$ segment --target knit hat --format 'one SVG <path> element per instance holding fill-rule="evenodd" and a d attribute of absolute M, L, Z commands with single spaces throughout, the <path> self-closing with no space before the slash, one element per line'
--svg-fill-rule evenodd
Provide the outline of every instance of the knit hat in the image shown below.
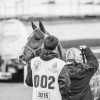
<path fill-rule="evenodd" d="M 49 37 L 48 35 L 44 41 L 44 48 L 47 50 L 53 50 L 57 47 L 58 43 L 58 39 L 54 36 L 50 35 Z"/>

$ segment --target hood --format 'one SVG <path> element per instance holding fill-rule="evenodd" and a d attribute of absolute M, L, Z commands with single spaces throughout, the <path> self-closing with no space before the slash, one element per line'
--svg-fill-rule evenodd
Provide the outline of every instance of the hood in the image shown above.
<path fill-rule="evenodd" d="M 69 48 L 66 52 L 66 63 L 70 62 L 67 60 L 75 60 L 75 62 L 71 61 L 74 63 L 68 66 L 69 73 L 71 78 L 80 78 L 84 77 L 84 67 L 83 69 L 84 66 L 82 57 L 81 52 L 79 49 L 72 47 L 74 48 Z"/>
<path fill-rule="evenodd" d="M 47 61 L 48 61 L 54 58 L 58 58 L 58 54 L 52 51 L 48 50 L 43 50 L 40 56 L 41 59 Z"/>
<path fill-rule="evenodd" d="M 72 47 L 74 48 L 69 48 L 66 52 L 66 63 L 68 59 L 73 59 L 78 63 L 83 63 L 83 60 L 81 52 L 78 48 L 76 48 Z"/>

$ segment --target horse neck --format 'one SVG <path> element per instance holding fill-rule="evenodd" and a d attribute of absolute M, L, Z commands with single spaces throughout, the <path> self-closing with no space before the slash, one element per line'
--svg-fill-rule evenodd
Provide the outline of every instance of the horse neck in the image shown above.
<path fill-rule="evenodd" d="M 63 48 L 60 43 L 58 46 L 58 58 L 62 59 L 60 60 L 66 61 L 66 50 L 64 49 Z"/>

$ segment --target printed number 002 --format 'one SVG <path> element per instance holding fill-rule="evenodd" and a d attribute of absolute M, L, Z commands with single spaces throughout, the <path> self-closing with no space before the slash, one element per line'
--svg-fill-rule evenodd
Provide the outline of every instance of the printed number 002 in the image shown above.
<path fill-rule="evenodd" d="M 41 86 L 43 88 L 49 87 L 47 88 L 50 89 L 55 89 L 53 88 L 55 87 L 51 86 L 55 81 L 55 77 L 53 76 L 51 76 L 47 77 L 46 75 L 38 76 L 40 75 L 35 75 L 34 78 L 34 87 L 38 88 L 36 87 Z M 49 84 L 48 81 L 48 80 L 50 80 Z"/>

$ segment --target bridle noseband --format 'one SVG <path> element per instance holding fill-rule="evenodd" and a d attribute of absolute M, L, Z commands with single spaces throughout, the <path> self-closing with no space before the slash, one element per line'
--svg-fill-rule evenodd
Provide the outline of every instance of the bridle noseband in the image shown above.
<path fill-rule="evenodd" d="M 35 56 L 36 57 L 37 56 L 36 52 L 40 50 L 42 50 L 43 46 L 43 43 L 40 47 L 34 50 L 30 47 L 27 45 L 24 46 L 26 47 L 32 51 L 32 52 Z"/>

